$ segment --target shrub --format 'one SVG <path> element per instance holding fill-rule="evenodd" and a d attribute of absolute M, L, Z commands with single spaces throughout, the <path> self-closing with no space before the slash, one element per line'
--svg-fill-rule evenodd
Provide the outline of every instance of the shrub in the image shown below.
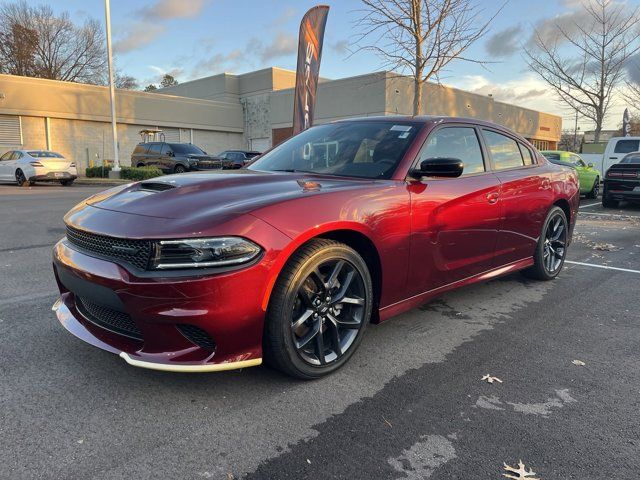
<path fill-rule="evenodd" d="M 93 167 L 88 167 L 85 173 L 87 178 L 108 178 L 111 167 L 109 166 L 95 166 Z"/>
<path fill-rule="evenodd" d="M 159 169 L 155 167 L 121 167 L 121 178 L 134 181 L 140 181 L 160 176 L 164 173 Z M 91 178 L 108 178 L 109 172 L 112 168 L 111 166 L 98 166 L 96 167 L 90 167 L 86 169 L 86 177 Z"/>
<path fill-rule="evenodd" d="M 159 169 L 155 167 L 122 167 L 121 174 L 121 178 L 135 181 L 139 181 L 148 179 L 156 177 L 163 175 L 163 172 Z"/>

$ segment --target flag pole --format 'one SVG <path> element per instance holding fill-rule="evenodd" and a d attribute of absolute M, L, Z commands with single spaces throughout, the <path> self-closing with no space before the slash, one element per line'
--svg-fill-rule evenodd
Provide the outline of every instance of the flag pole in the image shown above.
<path fill-rule="evenodd" d="M 114 172 L 119 172 L 115 175 L 119 177 L 120 167 L 118 145 L 118 139 L 116 117 L 115 97 L 114 76 L 112 55 L 111 36 L 110 4 L 110 0 L 105 0 L 106 37 L 107 47 L 109 87 L 111 110 L 111 118 L 114 156 L 114 164 L 112 170 Z"/>

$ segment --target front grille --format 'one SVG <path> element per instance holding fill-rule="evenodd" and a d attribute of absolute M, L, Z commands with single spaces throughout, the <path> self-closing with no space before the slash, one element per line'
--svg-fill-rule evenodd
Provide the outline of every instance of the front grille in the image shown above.
<path fill-rule="evenodd" d="M 142 340 L 142 334 L 136 325 L 128 314 L 100 305 L 81 297 L 76 296 L 76 306 L 79 311 L 88 321 L 108 330 L 138 340 Z"/>
<path fill-rule="evenodd" d="M 107 259 L 126 263 L 135 267 L 141 270 L 147 269 L 152 249 L 151 241 L 117 238 L 86 232 L 67 226 L 66 236 L 70 243 L 77 246 L 81 249 Z"/>
<path fill-rule="evenodd" d="M 214 341 L 207 332 L 200 328 L 196 326 L 187 324 L 180 324 L 176 326 L 181 333 L 189 340 L 193 343 L 202 348 L 211 351 L 215 351 L 216 345 Z"/>

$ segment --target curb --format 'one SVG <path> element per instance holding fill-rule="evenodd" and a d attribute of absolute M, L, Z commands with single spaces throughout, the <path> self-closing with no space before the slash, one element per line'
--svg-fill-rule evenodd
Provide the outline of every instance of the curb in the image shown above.
<path fill-rule="evenodd" d="M 117 186 L 127 184 L 133 182 L 131 180 L 111 179 L 106 178 L 88 179 L 84 178 L 82 179 L 78 178 L 74 181 L 74 185 L 91 186 Z"/>

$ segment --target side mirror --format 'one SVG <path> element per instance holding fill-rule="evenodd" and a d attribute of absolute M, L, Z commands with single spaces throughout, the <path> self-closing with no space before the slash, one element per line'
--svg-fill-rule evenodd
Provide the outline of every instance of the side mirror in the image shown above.
<path fill-rule="evenodd" d="M 463 172 L 464 164 L 461 159 L 444 157 L 427 158 L 421 162 L 418 168 L 413 170 L 412 175 L 416 177 L 444 177 L 455 178 L 461 176 Z"/>
<path fill-rule="evenodd" d="M 588 163 L 588 167 L 591 168 L 595 167 L 594 166 L 594 164 L 592 163 Z"/>
<path fill-rule="evenodd" d="M 174 152 L 172 151 L 168 151 L 167 155 L 171 157 L 175 156 Z"/>

